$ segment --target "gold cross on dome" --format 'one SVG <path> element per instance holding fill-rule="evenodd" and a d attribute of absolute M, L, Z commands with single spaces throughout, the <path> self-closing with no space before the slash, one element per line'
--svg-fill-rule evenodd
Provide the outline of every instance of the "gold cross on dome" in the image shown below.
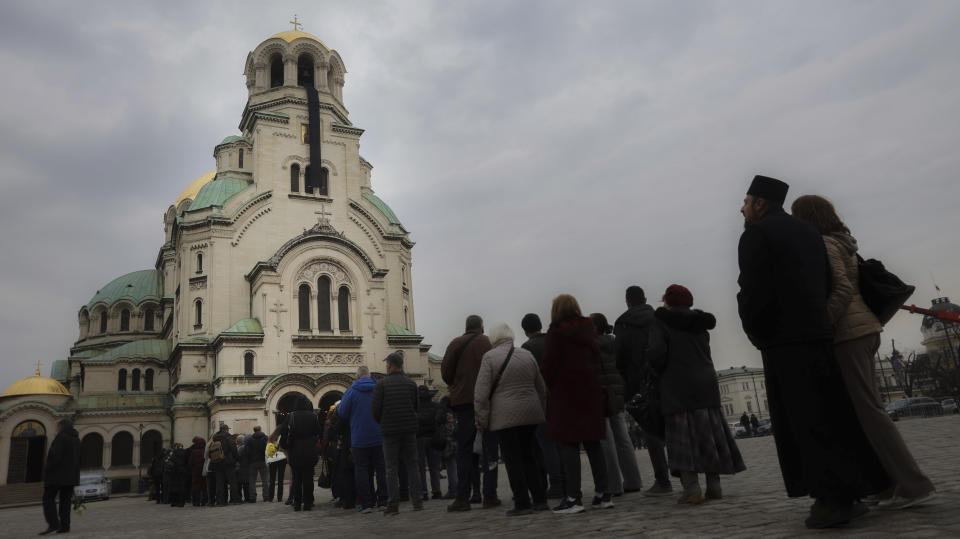
<path fill-rule="evenodd" d="M 296 13 L 293 19 L 294 20 L 289 21 L 293 26 L 294 31 L 300 31 L 302 27 L 302 24 L 298 22 L 298 19 Z"/>
<path fill-rule="evenodd" d="M 41 362 L 38 360 L 36 363 L 36 376 L 40 376 L 40 370 Z"/>

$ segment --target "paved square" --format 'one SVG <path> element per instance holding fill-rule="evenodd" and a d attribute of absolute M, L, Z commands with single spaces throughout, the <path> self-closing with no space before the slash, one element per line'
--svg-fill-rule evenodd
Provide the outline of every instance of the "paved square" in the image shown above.
<path fill-rule="evenodd" d="M 591 510 L 579 515 L 557 515 L 542 513 L 524 517 L 506 518 L 503 508 L 451 514 L 445 512 L 446 501 L 427 501 L 423 512 L 413 513 L 409 503 L 402 504 L 400 516 L 387 518 L 378 513 L 363 515 L 330 507 L 328 490 L 317 490 L 318 505 L 313 512 L 293 513 L 289 506 L 273 503 L 261 503 L 221 508 L 173 508 L 146 502 L 144 498 L 124 498 L 88 503 L 86 515 L 73 517 L 71 536 L 97 538 L 126 537 L 216 537 L 245 538 L 323 536 L 365 537 L 374 536 L 410 537 L 414 536 L 461 537 L 511 536 L 520 537 L 623 536 L 660 537 L 786 537 L 822 534 L 849 537 L 960 537 L 960 447 L 960 416 L 911 420 L 898 423 L 921 468 L 930 476 L 939 490 L 937 499 L 926 505 L 897 512 L 874 511 L 841 531 L 809 532 L 801 523 L 810 504 L 808 499 L 787 499 L 782 488 L 772 437 L 738 440 L 748 471 L 722 480 L 725 499 L 694 507 L 678 506 L 673 498 L 645 498 L 635 493 L 615 499 L 615 509 Z M 0 537 L 32 537 L 45 528 L 40 506 L 0 510 Z M 644 482 L 649 482 L 653 474 L 646 453 L 638 452 Z M 505 503 L 512 497 L 502 467 L 499 494 Z M 593 488 L 584 456 L 584 492 Z"/>

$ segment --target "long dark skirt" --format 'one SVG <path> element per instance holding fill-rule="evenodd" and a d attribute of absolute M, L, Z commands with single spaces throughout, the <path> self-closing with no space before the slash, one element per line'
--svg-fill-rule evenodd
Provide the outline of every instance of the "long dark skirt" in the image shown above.
<path fill-rule="evenodd" d="M 704 408 L 665 416 L 666 440 L 669 467 L 673 473 L 685 472 L 732 474 L 743 471 L 746 467 L 735 441 L 719 408 Z"/>

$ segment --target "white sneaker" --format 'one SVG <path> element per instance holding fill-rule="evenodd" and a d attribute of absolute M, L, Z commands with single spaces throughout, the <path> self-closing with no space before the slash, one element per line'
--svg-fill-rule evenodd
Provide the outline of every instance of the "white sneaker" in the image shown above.
<path fill-rule="evenodd" d="M 558 514 L 572 514 L 584 512 L 584 508 L 580 499 L 574 500 L 566 497 L 558 506 L 553 509 L 553 513 Z"/>
<path fill-rule="evenodd" d="M 936 493 L 937 492 L 933 491 L 923 495 L 911 498 L 903 497 L 896 495 L 887 500 L 883 500 L 878 503 L 878 507 L 885 510 L 896 510 L 903 509 L 925 503 L 929 501 L 935 497 Z"/>

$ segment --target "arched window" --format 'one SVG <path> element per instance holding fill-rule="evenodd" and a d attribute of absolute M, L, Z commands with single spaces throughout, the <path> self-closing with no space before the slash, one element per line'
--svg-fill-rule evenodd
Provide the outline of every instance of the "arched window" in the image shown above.
<path fill-rule="evenodd" d="M 274 54 L 270 60 L 270 86 L 271 88 L 283 86 L 284 82 L 284 67 L 283 60 L 280 54 Z"/>
<path fill-rule="evenodd" d="M 112 440 L 111 463 L 111 467 L 132 465 L 133 447 L 133 436 L 128 432 L 122 431 L 115 434 Z"/>
<path fill-rule="evenodd" d="M 155 313 L 153 308 L 146 308 L 144 316 L 144 331 L 154 331 L 154 321 Z"/>
<path fill-rule="evenodd" d="M 197 253 L 196 258 L 196 273 L 199 273 L 198 274 L 203 272 L 203 254 L 201 253 Z"/>
<path fill-rule="evenodd" d="M 107 331 L 107 326 L 108 318 L 106 309 L 100 310 L 100 333 L 104 335 Z"/>
<path fill-rule="evenodd" d="M 314 87 L 314 64 L 313 59 L 310 55 L 305 53 L 300 55 L 298 59 L 297 78 L 297 85 L 301 86 Z"/>
<path fill-rule="evenodd" d="M 349 305 L 350 301 L 350 292 L 349 288 L 345 286 L 341 286 L 338 292 L 338 305 L 339 327 L 340 331 L 349 331 L 350 329 Z"/>
<path fill-rule="evenodd" d="M 304 192 L 308 194 L 312 194 L 314 190 L 313 179 L 311 176 L 311 165 L 306 165 L 305 169 L 304 180 Z"/>
<path fill-rule="evenodd" d="M 296 163 L 291 165 L 290 170 L 290 191 L 294 193 L 299 192 L 300 166 Z"/>
<path fill-rule="evenodd" d="M 198 298 L 195 302 L 195 323 L 194 327 L 198 328 L 202 327 L 202 301 Z"/>
<path fill-rule="evenodd" d="M 331 282 L 328 276 L 321 276 L 318 281 L 318 290 L 317 294 L 318 308 L 318 329 L 321 331 L 329 331 L 332 329 L 331 324 L 330 299 L 331 299 Z"/>
<path fill-rule="evenodd" d="M 146 369 L 144 377 L 144 391 L 154 391 L 154 369 Z"/>
<path fill-rule="evenodd" d="M 155 455 L 159 454 L 162 447 L 162 437 L 161 433 L 155 430 L 150 430 L 142 434 L 140 445 L 140 462 L 142 467 L 149 467 Z"/>
<path fill-rule="evenodd" d="M 89 433 L 83 437 L 81 444 L 81 455 L 80 468 L 102 468 L 103 456 L 103 439 L 101 435 L 97 433 Z"/>
<path fill-rule="evenodd" d="M 250 376 L 254 374 L 254 354 L 251 352 L 246 352 L 244 355 L 244 375 Z"/>
<path fill-rule="evenodd" d="M 402 282 L 403 285 L 406 285 L 406 271 L 407 267 L 404 263 L 401 268 L 401 272 Z"/>
<path fill-rule="evenodd" d="M 120 369 L 118 376 L 118 391 L 126 391 L 127 372 L 126 369 Z"/>
<path fill-rule="evenodd" d="M 327 168 L 321 167 L 320 172 L 320 176 L 318 184 L 318 194 L 324 196 L 328 195 L 328 172 Z"/>
<path fill-rule="evenodd" d="M 120 331 L 129 331 L 130 327 L 130 312 L 128 309 L 124 309 L 121 311 L 120 324 Z"/>
<path fill-rule="evenodd" d="M 310 289 L 308 284 L 301 284 L 298 289 L 298 316 L 299 322 L 298 326 L 300 330 L 304 330 L 308 331 L 311 329 L 310 320 Z"/>
<path fill-rule="evenodd" d="M 408 311 L 408 307 L 404 305 L 404 328 L 409 329 Z"/>
<path fill-rule="evenodd" d="M 141 370 L 137 369 L 133 369 L 132 374 L 131 387 L 131 391 L 140 391 Z"/>
<path fill-rule="evenodd" d="M 244 150 L 240 147 L 238 154 L 238 168 L 242 169 L 243 167 Z"/>

